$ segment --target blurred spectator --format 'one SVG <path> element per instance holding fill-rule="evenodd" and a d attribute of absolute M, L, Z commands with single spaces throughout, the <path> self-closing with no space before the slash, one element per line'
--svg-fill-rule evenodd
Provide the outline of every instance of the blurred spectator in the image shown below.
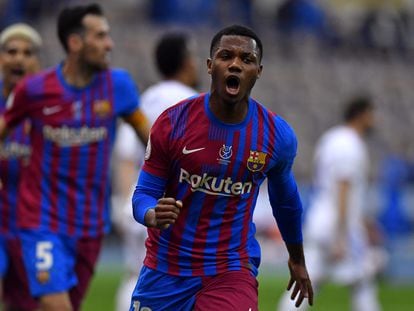
<path fill-rule="evenodd" d="M 397 10 L 390 6 L 388 7 L 382 7 L 373 9 L 368 11 L 363 19 L 360 32 L 362 42 L 364 47 L 378 51 L 387 54 L 394 51 L 401 53 L 407 52 L 408 47 L 408 43 L 405 38 L 409 30 L 409 16 L 406 12 Z"/>
<path fill-rule="evenodd" d="M 53 12 L 62 5 L 71 1 L 72 0 L 54 0 L 52 5 L 50 5 L 50 1 L 46 0 L 0 0 L 0 27 L 2 28 L 7 26 L 13 23 L 20 22 L 33 22 L 42 17 L 46 10 L 48 12 L 53 9 Z"/>
<path fill-rule="evenodd" d="M 309 34 L 319 38 L 325 38 L 328 34 L 326 13 L 322 7 L 318 5 L 318 3 L 312 0 L 286 0 L 277 8 L 276 19 L 277 27 L 280 32 L 287 35 L 300 34 Z"/>
<path fill-rule="evenodd" d="M 217 12 L 218 0 L 153 0 L 150 4 L 150 13 L 151 19 L 154 23 L 163 24 L 193 25 L 196 26 L 215 25 L 217 22 Z"/>

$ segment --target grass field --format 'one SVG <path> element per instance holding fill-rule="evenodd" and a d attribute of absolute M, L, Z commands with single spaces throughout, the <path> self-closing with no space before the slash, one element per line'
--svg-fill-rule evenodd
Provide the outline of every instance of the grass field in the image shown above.
<path fill-rule="evenodd" d="M 83 307 L 83 311 L 110 311 L 114 310 L 114 294 L 119 283 L 120 271 L 110 271 L 106 269 L 99 269 L 94 279 Z M 379 293 L 383 311 L 410 311 L 414 310 L 414 284 L 410 285 L 392 285 L 384 282 L 380 284 Z M 331 284 L 327 284 L 322 290 L 315 300 L 314 307 L 309 310 L 313 311 L 349 311 L 349 299 L 345 288 Z M 275 311 L 275 305 L 284 289 L 287 279 L 283 279 L 267 273 L 262 273 L 259 282 L 260 286 L 259 291 L 259 309 L 262 311 Z"/>

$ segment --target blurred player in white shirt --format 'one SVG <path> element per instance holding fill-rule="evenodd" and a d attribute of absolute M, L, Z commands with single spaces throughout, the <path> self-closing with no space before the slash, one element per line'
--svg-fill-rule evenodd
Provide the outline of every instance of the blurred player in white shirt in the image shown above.
<path fill-rule="evenodd" d="M 306 218 L 304 227 L 305 249 L 308 271 L 316 290 L 327 279 L 350 287 L 352 299 L 352 311 L 376 311 L 380 310 L 374 282 L 374 277 L 381 260 L 377 263 L 373 259 L 369 243 L 365 214 L 367 205 L 367 183 L 369 167 L 369 157 L 364 138 L 372 129 L 374 125 L 374 116 L 373 105 L 369 98 L 359 97 L 350 101 L 345 110 L 344 116 L 345 124 L 336 126 L 328 130 L 320 139 L 316 147 L 314 160 L 315 168 L 315 191 Z M 296 310 L 294 303 L 290 298 L 291 293 L 286 292 L 279 303 L 279 311 Z M 304 310 L 307 304 L 303 304 L 299 310 Z"/>
<path fill-rule="evenodd" d="M 126 273 L 118 289 L 116 303 L 116 310 L 120 311 L 129 310 L 132 292 L 136 284 L 136 280 L 145 255 L 145 247 L 144 243 L 147 234 L 146 227 L 138 225 L 133 218 L 131 198 L 137 179 L 139 169 L 144 159 L 145 147 L 137 141 L 136 136 L 131 128 L 125 124 L 121 124 L 116 142 L 114 159 L 117 194 L 114 201 L 113 216 L 114 223 L 121 235 L 123 243 Z M 156 45 L 155 54 L 156 64 L 163 80 L 150 87 L 141 95 L 141 108 L 152 124 L 165 109 L 197 93 L 194 88 L 198 86 L 198 71 L 197 58 L 195 52 L 195 42 L 187 34 L 179 32 L 170 32 L 162 36 Z"/>

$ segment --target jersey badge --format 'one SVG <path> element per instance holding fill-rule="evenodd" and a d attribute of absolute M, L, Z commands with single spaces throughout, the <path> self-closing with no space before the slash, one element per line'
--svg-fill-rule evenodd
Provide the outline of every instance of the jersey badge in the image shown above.
<path fill-rule="evenodd" d="M 111 104 L 109 100 L 104 99 L 102 100 L 95 100 L 93 104 L 93 111 L 98 117 L 103 118 L 109 116 L 111 112 Z"/>
<path fill-rule="evenodd" d="M 262 170 L 265 165 L 266 161 L 266 158 L 267 154 L 262 152 L 250 150 L 250 155 L 248 159 L 247 160 L 247 167 L 250 171 L 255 172 Z"/>
<path fill-rule="evenodd" d="M 220 164 L 228 165 L 231 162 L 230 159 L 232 155 L 232 146 L 228 146 L 224 145 L 219 149 L 219 157 L 221 157 L 217 159 Z"/>
<path fill-rule="evenodd" d="M 43 284 L 47 283 L 50 279 L 50 275 L 49 271 L 48 271 L 42 270 L 44 271 L 38 271 L 36 277 L 39 283 Z"/>

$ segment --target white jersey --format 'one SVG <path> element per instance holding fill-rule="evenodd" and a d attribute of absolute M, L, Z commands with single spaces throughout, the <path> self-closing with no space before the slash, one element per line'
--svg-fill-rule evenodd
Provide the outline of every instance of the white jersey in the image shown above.
<path fill-rule="evenodd" d="M 359 236 L 364 235 L 363 215 L 366 202 L 365 197 L 367 190 L 368 160 L 368 155 L 366 146 L 360 135 L 353 129 L 347 126 L 337 126 L 327 131 L 320 139 L 317 145 L 315 153 L 315 178 L 314 182 L 315 190 L 306 218 L 305 227 L 305 236 L 310 239 L 328 243 L 334 241 L 337 226 L 338 216 L 338 181 L 345 180 L 350 183 L 350 195 L 348 201 L 346 220 L 348 232 L 348 237 L 352 239 Z"/>

